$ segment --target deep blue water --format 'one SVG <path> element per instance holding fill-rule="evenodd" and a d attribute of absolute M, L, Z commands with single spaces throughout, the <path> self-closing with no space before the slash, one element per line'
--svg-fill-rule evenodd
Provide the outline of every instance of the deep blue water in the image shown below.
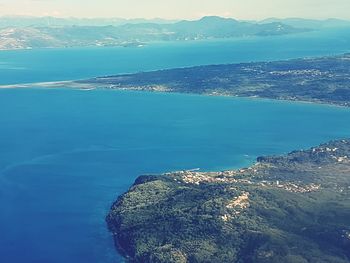
<path fill-rule="evenodd" d="M 106 91 L 53 90 L 37 89 L 0 89 L 0 262 L 19 263 L 77 263 L 103 263 L 122 262 L 114 250 L 112 239 L 106 229 L 104 218 L 113 200 L 128 188 L 138 175 L 183 169 L 200 168 L 204 170 L 218 170 L 249 165 L 259 155 L 284 153 L 295 149 L 306 148 L 331 139 L 349 137 L 350 131 L 350 109 L 320 105 L 262 100 L 170 94 Z M 256 38 L 227 41 L 215 41 L 161 44 L 157 43 L 142 49 L 123 48 L 14 51 L 0 52 L 0 80 L 1 84 L 71 79 L 107 74 L 202 64 L 240 62 L 255 60 L 271 60 L 304 56 L 334 54 L 348 51 L 350 47 L 350 35 L 341 35 L 338 31 L 311 35 L 288 36 L 262 39 Z"/>

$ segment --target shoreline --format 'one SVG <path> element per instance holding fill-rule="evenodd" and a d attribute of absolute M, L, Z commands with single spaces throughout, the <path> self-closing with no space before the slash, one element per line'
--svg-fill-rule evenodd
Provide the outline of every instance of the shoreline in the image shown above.
<path fill-rule="evenodd" d="M 303 100 L 283 98 L 273 98 L 257 96 L 244 96 L 238 95 L 201 93 L 192 93 L 175 91 L 165 91 L 143 90 L 138 90 L 130 88 L 111 88 L 104 85 L 96 85 L 89 83 L 85 83 L 79 82 L 82 80 L 68 80 L 66 81 L 38 82 L 31 83 L 0 85 L 0 90 L 3 89 L 54 89 L 61 90 L 59 89 L 70 90 L 79 90 L 83 91 L 100 90 L 110 91 L 127 92 L 147 93 L 170 94 L 188 95 L 197 96 L 211 97 L 234 98 L 238 98 L 250 100 L 255 100 L 275 102 L 284 102 L 305 104 L 326 106 L 344 108 L 346 109 L 350 108 L 350 102 L 346 105 L 333 102 L 322 101 L 318 100 Z"/>
<path fill-rule="evenodd" d="M 234 97 L 253 99 L 265 99 L 270 100 L 325 105 L 350 108 L 350 72 L 346 66 L 350 66 L 350 54 L 346 53 L 338 56 L 325 56 L 274 61 L 270 62 L 258 62 L 210 65 L 187 67 L 132 73 L 109 75 L 84 79 L 57 81 L 50 81 L 0 85 L 0 89 L 23 88 L 51 88 L 89 90 L 110 90 L 167 93 L 188 94 L 201 96 Z M 332 69 L 328 68 L 332 65 Z"/>

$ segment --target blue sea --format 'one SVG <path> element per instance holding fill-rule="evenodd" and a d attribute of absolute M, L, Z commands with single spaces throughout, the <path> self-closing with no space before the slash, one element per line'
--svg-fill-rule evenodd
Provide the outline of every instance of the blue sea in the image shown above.
<path fill-rule="evenodd" d="M 350 109 L 332 106 L 253 99 L 103 90 L 34 89 L 0 89 L 0 262 L 9 263 L 107 263 L 122 262 L 114 248 L 112 239 L 106 228 L 104 219 L 113 201 L 128 188 L 139 175 L 186 169 L 199 168 L 204 171 L 236 168 L 251 165 L 258 155 L 281 154 L 297 149 L 306 148 L 333 139 L 350 137 Z M 285 59 L 300 57 L 338 54 L 350 51 L 350 35 L 348 29 L 277 37 L 255 38 L 177 43 L 152 43 L 143 48 L 103 48 L 49 49 L 0 52 L 0 84 L 27 83 L 86 78 L 101 75 L 197 65 Z"/>

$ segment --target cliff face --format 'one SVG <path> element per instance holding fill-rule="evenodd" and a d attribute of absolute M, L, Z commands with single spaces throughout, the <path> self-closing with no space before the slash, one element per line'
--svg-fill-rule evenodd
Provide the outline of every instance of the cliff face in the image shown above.
<path fill-rule="evenodd" d="M 251 167 L 235 171 L 204 173 L 192 171 L 185 171 L 170 173 L 158 176 L 147 176 L 139 177 L 131 188 L 115 202 L 107 218 L 108 225 L 115 238 L 117 248 L 132 262 L 221 262 L 318 262 L 350 262 L 350 140 L 332 142 L 304 151 L 295 151 L 285 156 L 267 157 L 259 157 L 257 163 Z"/>

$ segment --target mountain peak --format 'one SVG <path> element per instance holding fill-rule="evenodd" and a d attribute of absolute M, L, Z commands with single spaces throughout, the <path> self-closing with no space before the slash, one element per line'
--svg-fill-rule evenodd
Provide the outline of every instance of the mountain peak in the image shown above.
<path fill-rule="evenodd" d="M 215 22 L 230 21 L 236 21 L 236 20 L 232 18 L 228 18 L 217 16 L 206 16 L 202 17 L 199 21 L 208 22 Z"/>

